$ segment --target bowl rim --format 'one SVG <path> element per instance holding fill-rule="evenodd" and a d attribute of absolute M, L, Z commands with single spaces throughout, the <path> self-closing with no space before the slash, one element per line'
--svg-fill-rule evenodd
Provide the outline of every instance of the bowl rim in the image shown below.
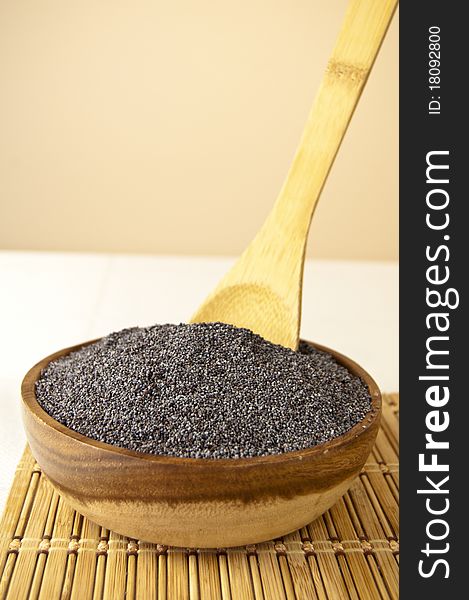
<path fill-rule="evenodd" d="M 371 408 L 361 420 L 349 430 L 343 434 L 326 442 L 300 450 L 268 455 L 237 458 L 202 458 L 180 457 L 168 455 L 144 453 L 93 439 L 71 429 L 56 420 L 41 407 L 36 397 L 35 384 L 44 368 L 52 361 L 76 351 L 101 339 L 97 338 L 76 345 L 59 350 L 36 363 L 24 376 L 21 386 L 21 392 L 23 407 L 31 412 L 35 418 L 58 433 L 69 437 L 78 442 L 102 451 L 110 452 L 119 456 L 169 465 L 200 467 L 213 466 L 243 468 L 269 463 L 271 464 L 308 459 L 331 452 L 335 452 L 349 445 L 367 432 L 375 423 L 380 418 L 382 401 L 380 390 L 373 378 L 359 365 L 354 361 L 341 353 L 319 344 L 305 340 L 300 340 L 321 351 L 331 354 L 337 362 L 346 368 L 354 375 L 360 377 L 367 387 L 371 397 Z"/>

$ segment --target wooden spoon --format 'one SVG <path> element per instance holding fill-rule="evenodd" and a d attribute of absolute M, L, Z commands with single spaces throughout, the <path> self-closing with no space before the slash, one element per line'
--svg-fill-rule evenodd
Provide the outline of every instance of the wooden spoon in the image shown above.
<path fill-rule="evenodd" d="M 283 187 L 270 215 L 254 239 L 234 266 L 224 277 L 192 318 L 191 322 L 208 322 L 219 321 L 250 329 L 272 342 L 294 349 L 298 347 L 301 313 L 302 280 L 306 245 L 310 223 L 319 197 L 382 42 L 397 4 L 397 0 L 351 0 L 340 33 L 307 122 L 300 144 Z"/>

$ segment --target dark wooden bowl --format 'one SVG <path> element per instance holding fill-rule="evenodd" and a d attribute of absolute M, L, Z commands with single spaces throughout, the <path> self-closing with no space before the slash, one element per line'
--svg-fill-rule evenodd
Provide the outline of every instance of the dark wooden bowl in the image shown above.
<path fill-rule="evenodd" d="M 55 420 L 40 407 L 35 397 L 35 383 L 44 367 L 50 362 L 86 345 L 82 344 L 58 352 L 41 360 L 25 376 L 22 387 L 24 425 L 33 455 L 50 482 L 72 507 L 90 519 L 109 529 L 133 538 L 170 545 L 189 547 L 227 547 L 254 543 L 278 537 L 303 526 L 323 513 L 343 495 L 364 465 L 378 432 L 381 410 L 381 395 L 376 383 L 361 367 L 341 354 L 315 344 L 318 349 L 331 353 L 338 362 L 365 381 L 372 397 L 372 408 L 363 420 L 345 434 L 329 442 L 303 450 L 276 455 L 241 459 L 192 459 L 144 454 L 96 441 L 73 431 Z"/>

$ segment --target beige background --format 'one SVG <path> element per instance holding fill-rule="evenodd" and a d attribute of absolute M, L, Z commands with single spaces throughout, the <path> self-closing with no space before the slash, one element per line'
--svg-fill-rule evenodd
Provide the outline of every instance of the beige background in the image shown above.
<path fill-rule="evenodd" d="M 1 0 L 0 5 L 0 248 L 214 254 L 238 254 L 249 241 L 270 209 L 286 173 L 345 10 L 346 0 L 253 0 L 237 2 L 222 0 L 81 0 Z M 397 259 L 397 20 L 396 16 L 325 189 L 311 229 L 310 255 L 331 258 Z"/>

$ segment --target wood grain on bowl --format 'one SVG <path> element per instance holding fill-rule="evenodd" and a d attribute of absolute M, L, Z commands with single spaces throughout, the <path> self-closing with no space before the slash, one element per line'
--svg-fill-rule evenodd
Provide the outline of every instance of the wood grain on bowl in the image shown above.
<path fill-rule="evenodd" d="M 69 429 L 52 418 L 38 404 L 35 393 L 35 383 L 44 367 L 51 361 L 80 348 L 83 344 L 57 352 L 42 360 L 27 373 L 22 383 L 23 415 L 27 436 L 33 455 L 52 484 L 76 510 L 105 527 L 133 538 L 178 546 L 223 547 L 249 544 L 280 536 L 301 527 L 327 510 L 347 489 L 364 464 L 377 435 L 381 410 L 381 398 L 379 390 L 372 378 L 353 361 L 336 352 L 315 344 L 316 348 L 331 353 L 336 360 L 365 381 L 371 394 L 372 408 L 363 420 L 345 434 L 329 442 L 300 451 L 261 457 L 238 459 L 195 459 L 143 454 L 93 440 Z"/>

